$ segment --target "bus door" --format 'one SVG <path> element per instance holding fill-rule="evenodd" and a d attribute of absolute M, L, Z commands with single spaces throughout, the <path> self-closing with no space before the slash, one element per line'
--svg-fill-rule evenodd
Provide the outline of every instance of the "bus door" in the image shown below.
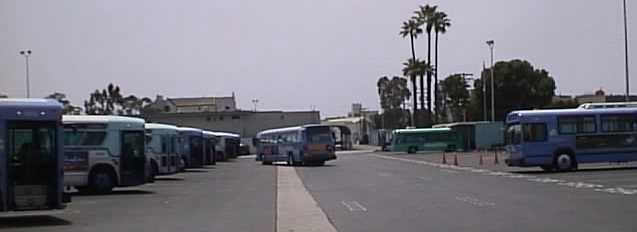
<path fill-rule="evenodd" d="M 7 123 L 8 133 L 8 141 L 6 145 L 8 178 L 7 181 L 7 198 L 8 210 L 32 210 L 58 208 L 59 200 L 62 196 L 59 196 L 58 185 L 62 179 L 57 171 L 60 164 L 57 153 L 56 122 L 29 122 L 11 121 Z"/>
<path fill-rule="evenodd" d="M 120 184 L 123 186 L 130 186 L 145 184 L 146 159 L 144 151 L 144 142 L 145 136 L 143 131 L 121 131 L 122 139 L 120 161 Z"/>
<path fill-rule="evenodd" d="M 202 137 L 194 136 L 193 135 L 190 139 L 190 163 L 191 167 L 201 167 L 204 163 L 203 164 L 204 158 L 204 152 L 203 141 Z"/>

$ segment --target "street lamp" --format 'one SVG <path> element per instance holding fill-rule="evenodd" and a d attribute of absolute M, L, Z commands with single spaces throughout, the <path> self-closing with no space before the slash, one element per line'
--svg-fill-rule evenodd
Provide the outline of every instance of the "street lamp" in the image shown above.
<path fill-rule="evenodd" d="M 626 94 L 625 100 L 627 103 L 630 99 L 629 86 L 629 71 L 628 42 L 628 38 L 627 19 L 626 0 L 623 0 L 623 4 L 624 22 L 625 43 L 625 74 Z"/>
<path fill-rule="evenodd" d="M 19 52 L 19 54 L 25 57 L 26 69 L 26 97 L 29 98 L 30 98 L 30 90 L 29 71 L 29 57 L 32 53 L 32 51 L 30 50 L 23 50 Z"/>
<path fill-rule="evenodd" d="M 494 71 L 493 56 L 494 44 L 494 40 L 488 40 L 490 41 L 486 41 L 486 42 L 490 49 L 491 59 L 491 71 L 490 69 L 491 77 L 491 82 L 490 80 L 491 86 L 491 117 L 492 121 L 495 121 L 495 105 L 494 88 L 495 90 L 494 81 Z"/>
<path fill-rule="evenodd" d="M 252 102 L 254 106 L 253 111 L 255 111 L 256 113 L 257 109 L 257 105 L 259 101 L 258 99 L 253 99 Z"/>

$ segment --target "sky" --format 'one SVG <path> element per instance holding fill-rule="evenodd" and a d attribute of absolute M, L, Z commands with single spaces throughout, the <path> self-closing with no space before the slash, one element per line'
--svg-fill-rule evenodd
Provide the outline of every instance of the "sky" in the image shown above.
<path fill-rule="evenodd" d="M 32 97 L 43 97 L 54 92 L 64 92 L 74 104 L 81 106 L 92 90 L 105 88 L 111 82 L 121 86 L 123 93 L 154 98 L 158 94 L 168 97 L 230 96 L 234 91 L 239 108 L 253 109 L 252 99 L 258 99 L 258 110 L 308 110 L 314 107 L 321 111 L 321 117 L 343 115 L 349 112 L 352 103 L 358 102 L 371 109 L 379 109 L 376 81 L 379 77 L 400 75 L 403 62 L 411 56 L 409 40 L 398 35 L 402 22 L 410 18 L 419 5 L 434 4 L 447 13 L 453 25 L 440 37 L 439 74 L 441 78 L 454 73 L 480 73 L 484 62 L 489 62 L 489 51 L 485 41 L 495 39 L 495 60 L 526 59 L 537 68 L 546 69 L 556 81 L 558 94 L 589 94 L 602 87 L 606 93 L 624 93 L 624 44 L 622 0 L 448 0 L 444 1 L 330 0 L 233 0 L 229 1 L 211 0 L 137 0 L 59 0 L 0 0 L 0 92 L 15 97 L 25 97 L 25 60 L 17 53 L 23 49 L 31 49 L 33 53 L 30 58 L 31 93 Z M 637 92 L 637 1 L 628 0 L 628 14 L 631 78 L 631 89 Z M 416 42 L 417 56 L 426 57 L 426 37 L 421 35 Z"/>

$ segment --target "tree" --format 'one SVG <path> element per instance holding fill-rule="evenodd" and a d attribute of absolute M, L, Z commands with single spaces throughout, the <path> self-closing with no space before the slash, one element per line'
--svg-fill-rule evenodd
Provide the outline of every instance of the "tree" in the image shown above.
<path fill-rule="evenodd" d="M 437 6 L 431 6 L 427 4 L 427 5 L 419 7 L 419 10 L 415 11 L 415 16 L 413 17 L 421 26 L 425 26 L 425 31 L 427 34 L 428 45 L 427 48 L 427 63 L 431 65 L 431 33 L 433 29 L 433 24 L 432 20 L 433 16 L 436 12 Z M 431 71 L 427 75 L 427 108 L 430 112 L 432 110 L 431 97 Z M 421 102 L 421 108 L 424 109 L 425 107 L 424 102 Z M 425 96 L 424 90 L 425 89 L 421 89 L 421 95 Z M 420 80 L 422 86 L 424 85 L 422 76 Z"/>
<path fill-rule="evenodd" d="M 435 34 L 435 53 L 434 57 L 435 62 L 434 67 L 434 98 L 435 116 L 436 120 L 439 116 L 439 104 L 438 72 L 439 72 L 438 65 L 439 36 L 439 34 L 443 34 L 447 32 L 447 28 L 451 26 L 451 22 L 446 13 L 444 12 L 435 12 L 433 16 L 431 22 L 432 20 L 433 27 Z"/>
<path fill-rule="evenodd" d="M 494 81 L 495 87 L 495 104 L 496 120 L 503 120 L 508 113 L 514 110 L 533 109 L 543 108 L 550 105 L 556 87 L 554 80 L 545 69 L 535 69 L 528 61 L 520 60 L 512 60 L 510 61 L 501 61 L 496 63 L 494 68 L 495 72 L 495 77 Z M 483 79 L 486 83 L 486 93 L 490 96 L 491 89 L 490 82 L 490 69 L 485 69 L 482 73 L 482 79 L 474 81 L 475 83 L 471 98 L 471 117 L 476 119 L 481 118 L 483 99 L 482 91 Z M 487 100 L 487 107 L 490 108 L 490 100 Z"/>
<path fill-rule="evenodd" d="M 72 105 L 69 100 L 66 99 L 66 95 L 63 93 L 55 92 L 53 93 L 44 98 L 51 99 L 53 99 L 57 101 L 63 105 L 63 114 L 79 114 L 82 108 Z"/>
<path fill-rule="evenodd" d="M 454 121 L 458 121 L 464 117 L 464 112 L 465 108 L 469 105 L 470 95 L 468 88 L 469 86 L 466 80 L 462 74 L 455 74 L 448 77 L 441 82 L 441 91 L 445 97 L 443 99 L 443 104 L 449 107 L 451 111 L 452 117 Z"/>
<path fill-rule="evenodd" d="M 382 115 L 375 119 L 377 128 L 379 129 L 384 128 L 392 129 L 403 128 L 408 125 L 408 120 L 406 120 L 405 116 L 408 112 L 404 110 L 401 106 L 404 101 L 410 97 L 410 93 L 406 79 L 404 78 L 394 76 L 391 80 L 385 76 L 380 78 L 377 83 L 378 91 L 380 97 L 381 107 L 383 111 Z"/>
<path fill-rule="evenodd" d="M 89 115 L 130 115 L 128 116 L 140 115 L 142 111 L 152 101 L 148 98 L 139 98 L 133 95 L 123 97 L 120 87 L 111 83 L 105 89 L 97 90 L 90 94 L 89 100 L 84 101 L 85 109 L 85 113 Z"/>
<path fill-rule="evenodd" d="M 410 37 L 411 45 L 412 59 L 416 59 L 414 40 L 423 32 L 420 26 L 416 20 L 412 19 L 409 20 L 403 23 L 403 25 L 399 34 L 404 38 L 408 36 Z"/>

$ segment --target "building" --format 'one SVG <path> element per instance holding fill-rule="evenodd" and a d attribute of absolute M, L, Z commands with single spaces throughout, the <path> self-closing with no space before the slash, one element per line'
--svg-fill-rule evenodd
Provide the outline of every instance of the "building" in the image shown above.
<path fill-rule="evenodd" d="M 0 98 L 8 98 L 8 95 L 0 93 Z"/>
<path fill-rule="evenodd" d="M 237 109 L 234 94 L 230 97 L 212 97 L 190 98 L 165 98 L 161 96 L 157 96 L 156 100 L 144 109 L 143 116 L 148 122 L 162 123 L 171 124 L 184 127 L 193 127 L 213 131 L 237 133 L 241 135 L 243 143 L 252 145 L 252 140 L 258 132 L 268 129 L 296 126 L 310 124 L 320 124 L 320 111 L 294 111 L 290 112 L 278 111 L 246 111 Z"/>
<path fill-rule="evenodd" d="M 235 98 L 234 94 L 229 97 L 202 97 L 180 98 L 170 98 L 164 99 L 164 97 L 160 95 L 157 96 L 154 102 L 149 105 L 146 109 L 154 112 L 177 113 L 206 112 L 231 112 L 237 110 Z"/>
<path fill-rule="evenodd" d="M 338 126 L 345 126 L 350 130 L 352 142 L 356 144 L 379 144 L 379 135 L 375 124 L 374 126 L 375 119 L 379 114 L 379 112 L 374 110 L 367 110 L 359 103 L 353 103 L 351 110 L 347 116 L 326 118 L 321 123 L 325 125 Z"/>
<path fill-rule="evenodd" d="M 590 94 L 580 95 L 575 97 L 575 101 L 579 104 L 590 103 L 594 103 L 615 102 L 623 102 L 626 100 L 625 95 L 606 95 L 606 94 L 602 89 L 598 89 L 594 94 Z M 637 101 L 637 96 L 633 95 L 629 96 L 629 101 Z"/>

